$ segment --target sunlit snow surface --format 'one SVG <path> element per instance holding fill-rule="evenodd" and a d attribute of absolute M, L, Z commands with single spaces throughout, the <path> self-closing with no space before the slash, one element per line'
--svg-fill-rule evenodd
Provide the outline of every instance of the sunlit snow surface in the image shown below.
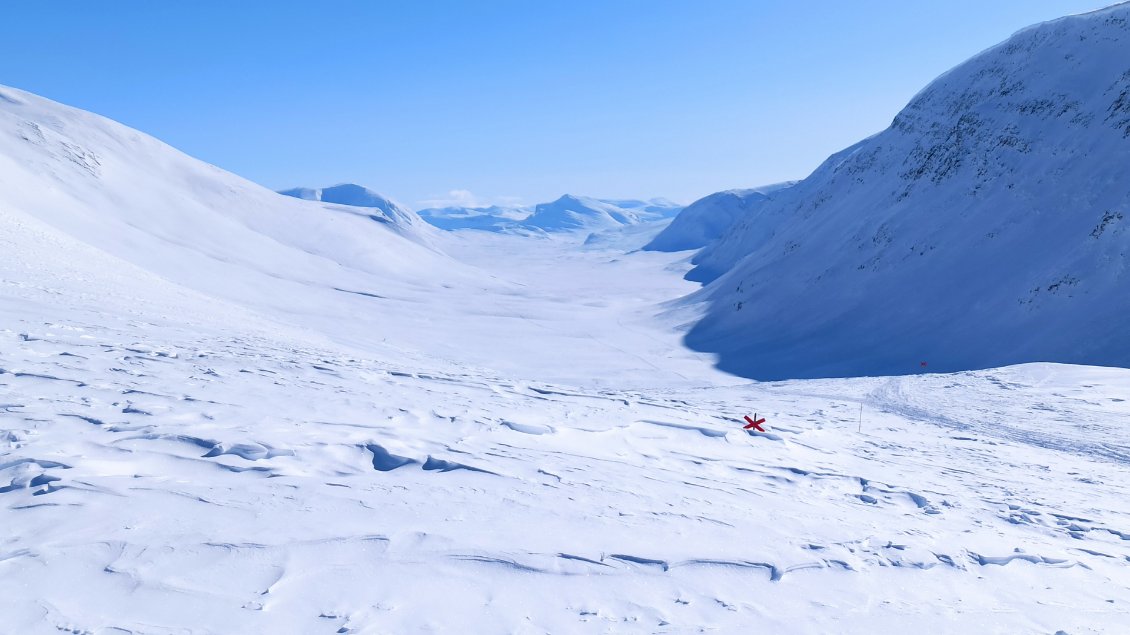
<path fill-rule="evenodd" d="M 4 216 L 0 356 L 0 633 L 765 632 L 1120 632 L 1130 605 L 1130 371 L 1042 364 L 954 375 L 755 384 L 719 375 L 704 361 L 657 354 L 666 325 L 638 318 L 653 296 L 632 297 L 630 280 L 653 295 L 684 288 L 677 256 L 628 252 L 633 236 L 592 246 L 477 233 L 456 236 L 446 248 L 461 257 L 476 252 L 521 285 L 554 270 L 553 283 L 505 296 L 530 315 L 518 333 L 542 325 L 550 344 L 565 348 L 571 334 L 557 332 L 558 294 L 577 298 L 570 308 L 592 338 L 578 338 L 599 375 L 625 357 L 654 370 L 656 388 L 648 390 L 635 370 L 631 389 L 614 388 L 615 372 L 590 382 L 548 383 L 421 355 L 412 360 L 369 355 L 184 290 L 52 234 L 28 219 Z M 509 322 L 472 321 L 428 326 L 511 351 Z M 498 299 L 455 289 L 435 300 L 486 310 Z M 532 344 L 530 356 L 510 359 L 532 369 L 559 363 Z M 750 436 L 737 420 L 755 412 L 768 418 L 767 433 Z M 390 301 L 388 333 L 419 328 Z"/>
<path fill-rule="evenodd" d="M 443 233 L 404 213 L 284 198 L 113 122 L 18 91 L 0 88 L 0 633 L 688 633 L 1056 633 L 1126 632 L 1130 611 L 1130 371 L 1042 364 L 948 375 L 756 383 L 724 374 L 680 341 L 705 308 L 677 300 L 699 287 L 683 279 L 690 255 L 639 251 L 661 228 L 645 221 L 609 232 L 513 235 L 474 231 Z M 741 418 L 767 417 L 765 434 L 746 434 Z"/>

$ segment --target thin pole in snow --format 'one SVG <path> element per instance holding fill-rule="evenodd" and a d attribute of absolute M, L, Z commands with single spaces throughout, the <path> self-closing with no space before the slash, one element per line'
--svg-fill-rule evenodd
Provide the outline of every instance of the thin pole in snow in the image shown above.
<path fill-rule="evenodd" d="M 863 408 L 863 404 L 861 401 L 860 405 L 859 426 L 857 432 L 861 433 L 862 425 Z"/>

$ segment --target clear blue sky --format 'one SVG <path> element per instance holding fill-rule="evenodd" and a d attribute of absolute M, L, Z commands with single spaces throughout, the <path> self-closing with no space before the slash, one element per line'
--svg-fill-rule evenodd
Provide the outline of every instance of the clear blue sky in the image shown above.
<path fill-rule="evenodd" d="M 417 208 L 430 199 L 541 202 L 565 192 L 611 197 L 665 196 L 685 202 L 714 191 L 804 177 L 829 154 L 885 127 L 915 93 L 938 74 L 1029 24 L 1110 4 L 1101 0 L 648 0 L 286 1 L 27 0 L 4 3 L 0 50 L 0 82 L 108 116 L 273 189 L 358 181 Z"/>

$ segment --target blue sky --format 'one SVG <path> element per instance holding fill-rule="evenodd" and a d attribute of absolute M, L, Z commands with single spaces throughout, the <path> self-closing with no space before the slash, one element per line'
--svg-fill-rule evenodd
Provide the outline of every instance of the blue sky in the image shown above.
<path fill-rule="evenodd" d="M 883 128 L 913 95 L 938 74 L 1029 24 L 1103 6 L 1102 0 L 813 0 L 801 2 L 783 0 L 413 1 L 98 1 L 43 1 L 5 4 L 5 35 L 0 40 L 0 82 L 106 115 L 273 189 L 355 182 L 367 185 L 414 207 L 446 202 L 539 202 L 567 192 L 609 197 L 665 197 L 686 202 L 718 190 L 804 177 L 831 153 Z"/>

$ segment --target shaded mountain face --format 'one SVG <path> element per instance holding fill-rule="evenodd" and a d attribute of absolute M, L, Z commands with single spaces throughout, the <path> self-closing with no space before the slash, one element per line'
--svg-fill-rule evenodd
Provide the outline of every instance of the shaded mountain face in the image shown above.
<path fill-rule="evenodd" d="M 699 254 L 696 263 L 715 281 L 691 298 L 708 302 L 707 314 L 685 339 L 695 349 L 719 353 L 722 369 L 761 379 L 918 372 L 922 369 L 949 371 L 1039 361 L 1130 366 L 1130 332 L 1121 325 L 1130 308 L 1130 33 L 1130 4 L 1034 26 L 950 71 L 917 95 L 888 129 L 831 157 L 809 177 L 754 208 Z"/>

